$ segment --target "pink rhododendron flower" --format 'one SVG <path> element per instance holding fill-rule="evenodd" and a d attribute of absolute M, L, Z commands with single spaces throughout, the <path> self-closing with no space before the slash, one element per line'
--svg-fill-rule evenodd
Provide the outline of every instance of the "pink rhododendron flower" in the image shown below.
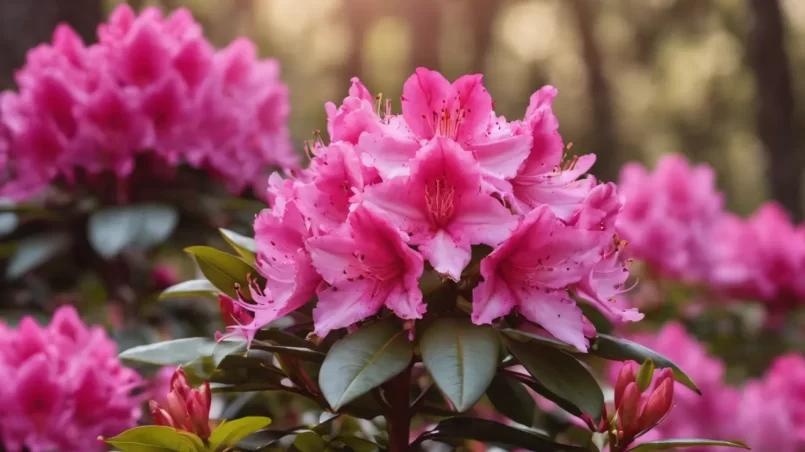
<path fill-rule="evenodd" d="M 572 293 L 602 309 L 615 321 L 636 321 L 642 316 L 616 299 L 624 291 L 629 267 L 613 229 L 622 204 L 614 184 L 597 185 L 593 177 L 577 182 L 592 162 L 592 156 L 563 167 L 563 149 L 549 102 L 556 95 L 553 87 L 535 94 L 525 120 L 509 122 L 493 113 L 491 97 L 481 83 L 481 75 L 463 76 L 451 84 L 436 72 L 421 68 L 405 82 L 401 115 L 391 114 L 391 102 L 387 100 L 384 117 L 379 114 L 380 97 L 375 98 L 356 78 L 341 106 L 327 104 L 329 144 L 318 141 L 307 149 L 312 163 L 304 170 L 287 172 L 287 180 L 275 173 L 268 180 L 267 198 L 273 209 L 260 214 L 255 221 L 258 273 L 268 281 L 263 288 L 253 280 L 250 299 L 234 300 L 255 316 L 247 325 L 233 325 L 229 328 L 250 338 L 254 331 L 301 306 L 318 294 L 313 312 L 315 331 L 320 337 L 337 328 L 356 328 L 355 324 L 387 308 L 398 317 L 409 321 L 423 317 L 427 308 L 418 282 L 423 273 L 440 285 L 450 280 L 473 289 L 473 321 L 487 324 L 515 309 L 559 339 L 585 350 L 595 330 L 571 297 Z M 528 199 L 518 200 L 512 184 L 516 177 Z M 536 162 L 528 160 L 535 153 L 541 155 Z M 487 256 L 485 246 L 495 249 Z"/>
<path fill-rule="evenodd" d="M 471 257 L 470 245 L 481 243 L 494 246 L 507 238 L 516 225 L 516 217 L 497 199 L 483 193 L 480 166 L 474 158 L 453 141 L 438 136 L 422 148 L 411 164 L 410 176 L 395 178 L 385 183 L 370 187 L 363 198 L 369 206 L 376 207 L 389 216 L 398 227 L 411 236 L 411 243 L 420 245 L 419 250 L 424 258 L 428 260 L 437 272 L 445 274 L 457 281 Z"/>
<path fill-rule="evenodd" d="M 2 162 L 6 174 L 0 182 L 1 194 L 17 199 L 29 198 L 53 181 L 80 182 L 82 178 L 108 172 L 123 180 L 137 170 L 148 172 L 152 169 L 138 160 L 141 155 L 171 169 L 182 163 L 204 169 L 224 181 L 234 193 L 263 179 L 271 167 L 296 167 L 297 159 L 290 142 L 287 121 L 289 109 L 287 88 L 280 82 L 277 62 L 257 59 L 254 44 L 241 38 L 217 53 L 204 37 L 201 28 L 184 8 L 165 18 L 157 8 L 147 8 L 138 16 L 125 3 L 115 9 L 107 23 L 98 26 L 99 43 L 88 46 L 66 25 L 56 28 L 52 44 L 44 44 L 30 51 L 26 65 L 15 76 L 20 91 L 0 93 L 0 121 L 7 137 Z"/>
<path fill-rule="evenodd" d="M 601 246 L 602 234 L 596 231 L 588 231 L 564 225 L 546 205 L 532 211 L 523 219 L 511 237 L 481 261 L 481 274 L 485 280 L 473 290 L 473 307 L 472 320 L 476 323 L 489 323 L 496 318 L 507 315 L 515 306 L 521 314 L 531 321 L 539 324 L 555 337 L 572 345 L 583 352 L 587 350 L 588 342 L 583 333 L 584 318 L 581 310 L 569 296 L 567 287 L 582 280 L 595 264 L 598 250 Z"/>
<path fill-rule="evenodd" d="M 405 319 L 420 319 L 426 308 L 417 282 L 423 271 L 423 259 L 417 252 L 408 247 L 408 237 L 403 234 L 386 219 L 366 208 L 360 207 L 349 216 L 346 226 L 330 235 L 311 238 L 307 241 L 314 267 L 329 285 L 318 290 L 319 303 L 314 310 L 315 332 L 322 337 L 333 329 L 345 327 L 376 313 L 384 305 L 395 312 L 398 317 Z"/>
<path fill-rule="evenodd" d="M 98 436 L 114 436 L 135 425 L 140 415 L 140 398 L 132 395 L 131 391 L 144 385 L 142 379 L 132 370 L 122 367 L 117 357 L 116 346 L 100 327 L 88 327 L 82 323 L 73 307 L 65 306 L 58 309 L 48 327 L 42 327 L 29 317 L 23 318 L 17 329 L 12 329 L 0 322 L 0 374 L 4 382 L 0 395 L 3 408 L 0 412 L 0 439 L 8 452 L 19 452 L 26 449 L 32 452 L 45 452 L 53 450 L 100 451 L 105 449 Z"/>
<path fill-rule="evenodd" d="M 692 282 L 706 281 L 712 266 L 712 259 L 708 247 L 712 243 L 717 233 L 715 227 L 722 214 L 723 195 L 715 191 L 713 170 L 705 165 L 690 166 L 683 156 L 667 155 L 660 160 L 654 173 L 650 173 L 639 164 L 627 164 L 621 171 L 619 186 L 621 193 L 626 200 L 623 211 L 618 217 L 617 228 L 620 235 L 629 242 L 629 254 L 649 263 L 653 269 L 663 275 Z"/>
<path fill-rule="evenodd" d="M 775 421 L 768 421 L 778 423 L 778 427 L 768 426 L 772 429 L 779 431 L 782 425 L 788 424 L 794 426 L 796 434 L 787 433 L 787 436 L 794 436 L 800 446 L 805 444 L 805 358 L 798 354 L 793 353 L 776 358 L 763 377 L 763 389 L 754 389 L 764 394 L 755 399 L 746 400 L 748 396 L 745 396 L 746 411 L 761 410 L 775 413 L 772 417 L 783 418 Z M 775 412 L 759 406 L 767 403 L 777 405 L 779 409 Z M 758 446 L 767 442 L 756 442 Z"/>

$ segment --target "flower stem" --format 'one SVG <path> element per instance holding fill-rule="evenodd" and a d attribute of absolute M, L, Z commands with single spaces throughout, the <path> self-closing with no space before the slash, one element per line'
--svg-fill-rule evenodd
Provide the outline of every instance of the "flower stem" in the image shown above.
<path fill-rule="evenodd" d="M 384 392 L 390 408 L 387 411 L 386 418 L 389 428 L 389 452 L 407 452 L 409 448 L 410 422 L 411 415 L 410 406 L 410 383 L 413 365 L 409 365 L 404 371 L 392 379 L 384 385 Z"/>

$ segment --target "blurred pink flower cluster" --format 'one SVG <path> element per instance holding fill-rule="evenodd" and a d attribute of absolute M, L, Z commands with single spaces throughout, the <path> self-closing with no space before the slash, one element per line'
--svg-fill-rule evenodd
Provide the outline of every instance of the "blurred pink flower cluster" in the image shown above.
<path fill-rule="evenodd" d="M 97 436 L 113 436 L 134 425 L 139 417 L 142 397 L 132 395 L 132 391 L 142 387 L 144 381 L 132 370 L 122 367 L 117 357 L 116 346 L 100 327 L 88 327 L 82 323 L 73 307 L 65 306 L 59 309 L 48 326 L 42 327 L 31 317 L 23 318 L 17 329 L 11 329 L 0 321 L 0 378 L 5 382 L 0 388 L 0 441 L 8 452 L 19 452 L 24 449 L 31 452 L 64 451 L 98 451 L 105 450 Z"/>
<path fill-rule="evenodd" d="M 660 276 L 698 284 L 707 284 L 723 295 L 735 298 L 764 301 L 776 308 L 785 307 L 799 300 L 805 300 L 805 280 L 796 276 L 805 273 L 805 227 L 793 225 L 786 211 L 774 203 L 767 203 L 746 221 L 723 210 L 723 194 L 715 192 L 715 177 L 712 168 L 703 164 L 691 166 L 683 156 L 669 155 L 662 158 L 652 174 L 639 164 L 628 164 L 622 170 L 618 187 L 625 201 L 623 210 L 618 217 L 617 230 L 629 244 L 627 249 L 630 256 L 644 261 Z"/>
<path fill-rule="evenodd" d="M 263 179 L 269 167 L 296 167 L 297 159 L 290 140 L 287 122 L 290 107 L 287 88 L 279 79 L 279 66 L 275 60 L 257 60 L 255 44 L 246 39 L 238 39 L 219 52 L 212 47 L 187 9 L 179 9 L 167 18 L 156 8 L 147 8 L 138 16 L 124 3 L 113 12 L 108 22 L 98 27 L 98 43 L 87 47 L 73 30 L 63 25 L 56 29 L 52 43 L 39 46 L 29 52 L 26 64 L 15 76 L 20 91 L 0 93 L 0 186 L 2 195 L 18 199 L 28 198 L 55 180 L 73 182 L 108 172 L 125 179 L 136 170 L 173 168 L 182 163 L 209 171 L 235 193 Z"/>
<path fill-rule="evenodd" d="M 797 452 L 805 443 L 805 403 L 805 360 L 799 355 L 789 355 L 777 358 L 762 379 L 752 380 L 740 388 L 724 384 L 725 366 L 721 361 L 707 354 L 702 344 L 688 334 L 682 325 L 675 323 L 668 323 L 656 335 L 644 334 L 634 335 L 631 339 L 668 357 L 691 376 L 702 392 L 702 397 L 680 384 L 676 383 L 673 408 L 667 418 L 653 430 L 639 438 L 637 442 L 676 438 L 704 438 L 728 440 L 740 439 L 754 449 L 773 450 L 777 452 Z M 610 367 L 609 380 L 615 385 L 621 365 L 616 363 Z M 689 448 L 693 452 L 708 452 L 722 449 L 713 447 Z"/>
<path fill-rule="evenodd" d="M 432 269 L 445 280 L 484 280 L 473 289 L 473 322 L 487 324 L 515 310 L 557 338 L 585 351 L 595 330 L 571 297 L 571 293 L 595 305 L 615 321 L 634 321 L 643 317 L 636 310 L 620 308 L 610 301 L 623 291 L 629 271 L 613 226 L 622 205 L 613 184 L 600 184 L 591 176 L 581 178 L 595 161 L 593 154 L 567 160 L 552 105 L 557 90 L 548 86 L 533 94 L 523 120 L 509 121 L 494 114 L 492 98 L 482 84 L 482 75 L 466 75 L 451 83 L 440 74 L 420 67 L 403 86 L 402 114 L 391 113 L 391 101 L 375 98 L 356 78 L 342 106 L 327 103 L 329 146 L 319 142 L 311 145 L 311 167 L 288 180 L 274 174 L 269 183 L 269 198 L 273 208 L 262 212 L 254 221 L 258 271 L 267 281 L 264 287 L 252 284 L 250 297 L 256 304 L 238 301 L 255 316 L 248 324 L 229 327 L 250 337 L 256 329 L 296 309 L 317 295 L 318 303 L 313 312 L 316 333 L 322 336 L 334 329 L 347 327 L 387 308 L 403 319 L 420 319 L 427 308 L 418 284 L 423 272 Z M 473 245 L 493 246 L 492 252 L 471 269 Z"/>

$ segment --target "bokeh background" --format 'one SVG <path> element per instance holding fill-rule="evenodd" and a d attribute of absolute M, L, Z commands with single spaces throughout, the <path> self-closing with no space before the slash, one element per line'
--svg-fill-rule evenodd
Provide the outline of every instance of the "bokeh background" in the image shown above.
<path fill-rule="evenodd" d="M 351 76 L 359 76 L 371 90 L 398 100 L 403 82 L 418 65 L 437 69 L 450 78 L 481 71 L 496 103 L 497 112 L 509 118 L 522 117 L 531 92 L 547 83 L 556 86 L 560 93 L 555 106 L 565 140 L 574 142 L 574 152 L 595 152 L 599 159 L 593 171 L 601 179 L 616 180 L 618 169 L 625 161 L 638 160 L 652 164 L 663 153 L 678 152 L 715 166 L 730 209 L 747 214 L 768 198 L 777 199 L 801 220 L 805 133 L 805 46 L 799 45 L 805 38 L 805 2 L 796 0 L 221 0 L 129 0 L 136 9 L 155 4 L 167 10 L 189 7 L 214 44 L 223 46 L 239 35 L 255 40 L 262 55 L 276 57 L 282 64 L 283 77 L 291 89 L 293 135 L 298 146 L 318 128 L 325 129 L 324 102 L 345 97 Z M 90 42 L 98 24 L 119 1 L 87 0 L 3 0 L 0 4 L 0 89 L 13 87 L 12 72 L 23 64 L 27 49 L 49 39 L 56 22 L 68 22 Z"/>

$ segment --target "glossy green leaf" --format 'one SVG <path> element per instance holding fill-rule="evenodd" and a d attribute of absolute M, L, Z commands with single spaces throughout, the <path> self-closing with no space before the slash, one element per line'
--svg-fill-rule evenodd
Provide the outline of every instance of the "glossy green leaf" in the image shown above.
<path fill-rule="evenodd" d="M 464 439 L 503 445 L 507 447 L 520 448 L 542 452 L 589 452 L 583 447 L 558 443 L 552 440 L 547 436 L 534 431 L 509 426 L 489 420 L 465 417 L 453 417 L 442 421 L 432 430 L 425 433 L 415 441 L 415 445 L 425 440 L 459 440 Z"/>
<path fill-rule="evenodd" d="M 747 450 L 751 448 L 744 443 L 737 441 L 724 441 L 716 440 L 694 439 L 668 439 L 648 442 L 641 444 L 629 450 L 629 452 L 646 452 L 660 450 L 705 446 L 715 446 L 748 449 Z"/>
<path fill-rule="evenodd" d="M 253 264 L 256 258 L 257 248 L 255 240 L 252 238 L 244 236 L 230 230 L 221 228 L 219 231 L 227 243 L 248 263 Z"/>
<path fill-rule="evenodd" d="M 195 257 L 199 267 L 206 278 L 216 287 L 221 291 L 232 297 L 238 297 L 235 288 L 236 284 L 243 288 L 244 290 L 248 288 L 248 282 L 247 275 L 251 274 L 256 276 L 256 270 L 245 262 L 237 257 L 210 247 L 198 246 L 192 246 L 184 250 Z"/>
<path fill-rule="evenodd" d="M 220 290 L 207 280 L 203 279 L 196 280 L 191 280 L 182 282 L 166 289 L 160 294 L 159 299 L 163 300 L 166 299 L 193 297 L 200 297 L 204 296 L 211 297 L 216 297 Z"/>
<path fill-rule="evenodd" d="M 621 361 L 627 361 L 631 360 L 641 364 L 647 359 L 651 359 L 656 367 L 663 368 L 671 368 L 674 374 L 675 380 L 700 394 L 702 394 L 691 378 L 686 374 L 674 363 L 669 359 L 654 351 L 639 344 L 624 339 L 602 334 L 599 334 L 596 339 L 591 340 L 591 345 L 588 353 L 610 360 Z"/>
<path fill-rule="evenodd" d="M 335 443 L 341 443 L 345 446 L 349 447 L 353 452 L 375 452 L 381 450 L 378 444 L 368 440 L 355 436 L 338 436 L 332 440 Z"/>
<path fill-rule="evenodd" d="M 113 438 L 103 440 L 123 452 L 206 452 L 207 450 L 200 438 L 194 435 L 164 426 L 143 426 L 130 429 Z"/>
<path fill-rule="evenodd" d="M 413 357 L 413 349 L 408 337 L 408 332 L 402 329 L 396 321 L 382 321 L 360 329 L 335 343 L 328 353 L 320 370 L 319 385 L 324 396 L 332 408 L 336 410 L 395 376 L 407 368 Z"/>
<path fill-rule="evenodd" d="M 321 352 L 305 347 L 284 346 L 276 345 L 262 341 L 253 340 L 252 343 L 252 348 L 269 351 L 277 354 L 293 356 L 301 359 L 313 362 L 322 362 L 325 358 L 325 354 Z"/>
<path fill-rule="evenodd" d="M 579 352 L 575 347 L 552 338 L 529 332 L 513 328 L 507 328 L 500 331 L 507 337 L 522 342 L 535 342 L 540 344 L 549 346 L 570 352 Z"/>
<path fill-rule="evenodd" d="M 227 448 L 233 446 L 247 436 L 257 431 L 266 427 L 271 423 L 271 419 L 267 417 L 253 416 L 248 416 L 242 418 L 224 422 L 213 431 L 209 439 L 210 450 L 213 452 L 220 452 Z"/>
<path fill-rule="evenodd" d="M 521 383 L 502 375 L 496 375 L 485 393 L 496 410 L 513 421 L 528 427 L 533 427 L 538 410 L 534 399 Z"/>
<path fill-rule="evenodd" d="M 215 367 L 218 367 L 223 360 L 228 356 L 236 353 L 243 354 L 246 350 L 248 345 L 246 339 L 233 339 L 235 338 L 221 341 L 216 344 L 212 352 L 213 360 Z"/>
<path fill-rule="evenodd" d="M 261 341 L 268 341 L 276 343 L 277 345 L 304 348 L 308 348 L 312 350 L 318 350 L 318 347 L 313 343 L 303 338 L 278 329 L 261 329 L 256 332 L 255 339 Z"/>
<path fill-rule="evenodd" d="M 45 263 L 55 256 L 67 250 L 71 242 L 69 235 L 65 232 L 54 232 L 31 237 L 21 240 L 16 244 L 16 248 L 14 254 L 9 261 L 6 270 L 6 278 L 10 280 L 18 278 Z"/>
<path fill-rule="evenodd" d="M 467 318 L 441 318 L 430 323 L 424 331 L 419 344 L 423 362 L 436 384 L 459 412 L 467 411 L 483 396 L 497 369 L 499 345 L 498 335 L 492 327 L 475 325 Z"/>
<path fill-rule="evenodd" d="M 203 357 L 211 355 L 216 344 L 213 340 L 201 337 L 172 340 L 139 346 L 128 349 L 120 353 L 119 357 L 124 360 L 162 366 L 186 364 Z"/>
<path fill-rule="evenodd" d="M 511 340 L 507 340 L 508 349 L 545 391 L 538 391 L 573 414 L 579 415 L 571 409 L 575 407 L 582 412 L 587 414 L 597 421 L 601 419 L 604 403 L 604 399 L 602 391 L 595 379 L 585 367 L 571 355 L 554 348 L 534 343 L 526 344 Z"/>
<path fill-rule="evenodd" d="M 136 247 L 146 249 L 164 242 L 172 233 L 178 222 L 178 212 L 171 206 L 159 204 L 141 204 L 115 207 L 100 210 L 92 214 L 88 223 L 88 240 L 95 251 L 104 258 L 108 259 L 117 255 L 124 250 L 130 247 Z"/>
<path fill-rule="evenodd" d="M 321 452 L 325 451 L 326 445 L 325 441 L 317 433 L 310 431 L 298 433 L 293 443 L 293 447 L 300 452 Z"/>

